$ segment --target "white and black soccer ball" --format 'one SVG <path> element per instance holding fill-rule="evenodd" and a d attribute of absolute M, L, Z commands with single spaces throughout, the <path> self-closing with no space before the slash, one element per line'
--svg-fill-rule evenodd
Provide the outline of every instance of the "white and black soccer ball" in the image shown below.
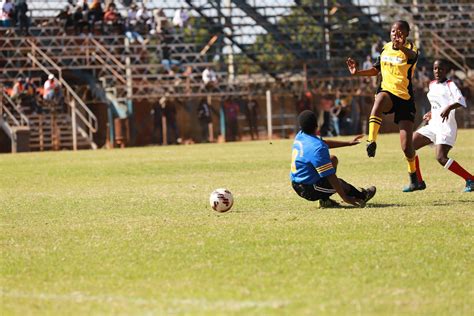
<path fill-rule="evenodd" d="M 214 190 L 211 194 L 209 201 L 211 206 L 215 211 L 223 213 L 228 211 L 232 208 L 233 204 L 233 195 L 228 189 L 222 188 Z"/>

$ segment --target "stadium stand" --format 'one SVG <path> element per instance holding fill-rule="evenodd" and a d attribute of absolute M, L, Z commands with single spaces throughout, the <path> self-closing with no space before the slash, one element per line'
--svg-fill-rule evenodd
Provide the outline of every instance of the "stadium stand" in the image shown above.
<path fill-rule="evenodd" d="M 196 106 L 199 99 L 209 97 L 216 108 L 223 107 L 223 99 L 230 96 L 238 99 L 250 96 L 264 97 L 266 89 L 274 91 L 276 99 L 283 103 L 282 112 L 273 116 L 282 123 L 276 126 L 285 135 L 294 131 L 294 105 L 299 95 L 308 90 L 318 96 L 333 97 L 338 92 L 348 97 L 356 95 L 369 97 L 373 94 L 374 83 L 349 77 L 345 64 L 346 57 L 351 56 L 362 62 L 370 52 L 374 43 L 388 39 L 389 22 L 399 19 L 406 19 L 414 26 L 413 37 L 424 54 L 420 66 L 434 56 L 448 58 L 456 68 L 455 75 L 463 81 L 468 92 L 472 90 L 474 53 L 472 28 L 474 11 L 471 3 L 434 4 L 429 1 L 420 1 L 414 6 L 412 2 L 392 1 L 388 4 L 343 0 L 329 2 L 263 0 L 256 2 L 235 0 L 231 1 L 145 1 L 148 12 L 164 12 L 163 28 L 157 33 L 141 28 L 142 42 L 133 42 L 122 32 L 113 35 L 114 30 L 103 31 L 103 22 L 99 21 L 89 34 L 77 34 L 73 28 L 68 29 L 56 19 L 68 1 L 29 1 L 30 27 L 28 37 L 6 27 L 0 28 L 0 66 L 3 70 L 0 76 L 0 82 L 6 89 L 11 88 L 18 76 L 31 77 L 40 87 L 49 74 L 56 75 L 64 91 L 65 109 L 45 104 L 46 111 L 41 115 L 28 112 L 21 103 L 15 103 L 6 93 L 2 93 L 2 127 L 13 141 L 12 126 L 20 130 L 29 130 L 29 150 L 94 148 L 115 145 L 115 119 L 132 122 L 129 144 L 144 144 L 137 126 L 149 110 L 165 98 Z M 189 27 L 171 27 L 171 22 L 176 11 L 182 7 L 190 11 Z M 210 91 L 202 81 L 201 73 L 208 67 L 214 68 L 219 79 Z M 118 11 L 125 17 L 129 8 L 120 1 L 114 1 Z M 463 118 L 465 128 L 474 126 L 474 112 Z M 243 132 L 249 131 L 244 116 L 240 115 Z M 216 126 L 220 125 L 221 116 L 215 118 Z M 364 131 L 363 121 L 359 130 Z M 187 110 L 189 116 L 195 110 Z"/>

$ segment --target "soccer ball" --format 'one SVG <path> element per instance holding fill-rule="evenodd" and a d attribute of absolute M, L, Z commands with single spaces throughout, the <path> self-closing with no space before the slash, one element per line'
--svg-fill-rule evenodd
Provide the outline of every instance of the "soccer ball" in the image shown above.
<path fill-rule="evenodd" d="M 211 206 L 215 211 L 223 213 L 229 211 L 233 205 L 233 198 L 232 193 L 228 190 L 224 188 L 220 188 L 215 190 L 211 193 L 209 201 Z"/>

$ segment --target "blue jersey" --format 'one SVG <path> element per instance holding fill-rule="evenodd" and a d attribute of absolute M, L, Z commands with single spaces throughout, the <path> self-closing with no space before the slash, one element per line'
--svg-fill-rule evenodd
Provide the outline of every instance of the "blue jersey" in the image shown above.
<path fill-rule="evenodd" d="M 331 161 L 327 144 L 318 137 L 314 135 L 310 135 L 300 131 L 296 136 L 292 148 L 292 159 L 290 176 L 291 181 L 303 184 L 315 184 L 322 178 L 336 173 Z"/>

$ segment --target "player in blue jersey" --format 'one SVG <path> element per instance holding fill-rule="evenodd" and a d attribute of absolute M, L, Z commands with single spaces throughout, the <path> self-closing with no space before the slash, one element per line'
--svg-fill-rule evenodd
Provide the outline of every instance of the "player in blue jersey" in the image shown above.
<path fill-rule="evenodd" d="M 292 149 L 292 159 L 290 176 L 293 188 L 298 195 L 308 200 L 313 201 L 319 200 L 321 207 L 338 207 L 338 203 L 330 199 L 330 196 L 337 192 L 344 202 L 356 206 L 362 206 L 375 195 L 376 189 L 374 186 L 360 190 L 336 176 L 336 170 L 338 162 L 337 157 L 329 155 L 329 148 L 349 146 L 358 144 L 362 135 L 355 137 L 352 141 L 348 142 L 328 140 L 324 141 L 316 135 L 317 129 L 317 118 L 313 111 L 305 110 L 298 117 L 298 121 L 301 128 L 295 138 Z"/>

